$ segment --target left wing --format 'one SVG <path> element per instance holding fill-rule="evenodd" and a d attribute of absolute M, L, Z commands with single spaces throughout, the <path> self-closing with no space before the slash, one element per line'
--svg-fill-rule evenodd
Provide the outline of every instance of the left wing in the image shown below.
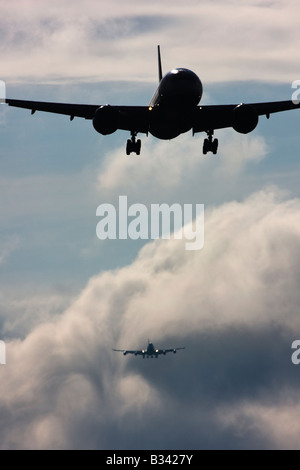
<path fill-rule="evenodd" d="M 196 115 L 194 117 L 194 124 L 193 129 L 194 133 L 224 128 L 233 127 L 234 121 L 234 113 L 237 108 L 243 108 L 244 113 L 244 117 L 240 114 L 241 120 L 245 119 L 246 121 L 250 114 L 252 109 L 257 117 L 264 115 L 269 119 L 270 114 L 285 111 L 296 109 L 300 108 L 300 103 L 295 103 L 290 100 L 288 101 L 254 103 L 245 103 L 226 105 L 206 105 L 197 107 Z"/>
<path fill-rule="evenodd" d="M 180 347 L 180 348 L 164 349 L 162 349 L 158 350 L 158 354 L 165 354 L 171 352 L 173 352 L 175 354 L 178 350 L 182 350 L 186 348 L 184 347 Z"/>
<path fill-rule="evenodd" d="M 33 114 L 37 111 L 41 111 L 65 115 L 70 116 L 71 121 L 75 117 L 79 117 L 92 120 L 95 116 L 96 112 L 99 108 L 108 108 L 117 114 L 117 121 L 118 119 L 117 129 L 146 133 L 148 132 L 148 124 L 149 106 L 118 106 L 79 104 L 58 103 L 52 102 L 31 101 L 11 99 L 0 100 L 10 106 L 31 110 L 31 114 Z"/>

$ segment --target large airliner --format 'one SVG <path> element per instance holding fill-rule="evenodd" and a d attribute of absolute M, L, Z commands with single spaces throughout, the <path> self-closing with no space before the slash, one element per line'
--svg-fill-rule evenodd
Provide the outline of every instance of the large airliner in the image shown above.
<path fill-rule="evenodd" d="M 240 133 L 247 134 L 256 128 L 260 116 L 265 115 L 268 119 L 272 113 L 299 108 L 300 104 L 291 100 L 285 101 L 254 103 L 246 103 L 223 105 L 199 105 L 203 92 L 203 88 L 200 78 L 193 72 L 185 68 L 175 68 L 163 76 L 160 49 L 158 45 L 158 60 L 159 84 L 148 106 L 133 106 L 74 104 L 22 100 L 8 99 L 4 100 L 8 105 L 23 108 L 30 109 L 32 115 L 37 111 L 42 111 L 67 115 L 73 120 L 75 116 L 91 120 L 96 131 L 103 135 L 111 134 L 118 130 L 125 130 L 130 132 L 131 138 L 127 140 L 126 151 L 127 156 L 133 153 L 140 155 L 141 147 L 141 140 L 136 138 L 138 133 L 151 134 L 157 138 L 167 140 L 173 139 L 182 134 L 192 130 L 193 135 L 200 132 L 205 132 L 207 136 L 204 141 L 203 148 L 203 153 L 211 152 L 216 155 L 218 147 L 218 139 L 214 139 L 214 130 L 231 127 Z"/>
<path fill-rule="evenodd" d="M 160 355 L 165 355 L 170 352 L 173 352 L 175 355 L 178 349 L 179 350 L 185 349 L 185 347 L 168 349 L 156 349 L 153 344 L 153 343 L 148 341 L 148 345 L 146 349 L 140 350 L 125 350 L 113 349 L 113 351 L 122 352 L 125 357 L 128 354 L 134 354 L 135 356 L 140 355 L 144 358 L 147 357 L 147 358 L 151 357 L 151 358 L 155 357 L 156 358 Z"/>

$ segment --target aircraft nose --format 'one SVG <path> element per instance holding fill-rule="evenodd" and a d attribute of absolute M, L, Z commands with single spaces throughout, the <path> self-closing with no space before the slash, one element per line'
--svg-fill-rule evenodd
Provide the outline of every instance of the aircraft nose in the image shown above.
<path fill-rule="evenodd" d="M 189 104 L 197 105 L 201 99 L 203 90 L 201 81 L 198 76 L 191 71 L 184 69 L 174 69 L 168 73 L 161 83 L 160 89 L 160 93 L 163 101 L 167 97 L 171 100 L 178 100 L 174 104 Z"/>

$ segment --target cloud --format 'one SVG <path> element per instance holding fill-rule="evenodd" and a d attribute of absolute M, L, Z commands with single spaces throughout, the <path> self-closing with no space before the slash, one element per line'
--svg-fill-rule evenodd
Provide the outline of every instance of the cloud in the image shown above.
<path fill-rule="evenodd" d="M 298 337 L 299 328 L 299 230 L 300 200 L 289 198 L 275 188 L 268 188 L 252 195 L 241 203 L 233 201 L 207 211 L 205 221 L 205 245 L 203 251 L 189 252 L 184 250 L 184 240 L 157 240 L 146 245 L 133 263 L 121 269 L 104 272 L 90 279 L 85 288 L 61 313 L 32 328 L 25 337 L 20 337 L 16 326 L 15 338 L 7 342 L 7 365 L 1 367 L 0 397 L 1 447 L 34 449 L 75 448 L 125 449 L 130 448 L 269 448 L 298 447 L 297 440 L 288 441 L 292 430 L 280 424 L 285 420 L 295 421 L 294 412 L 299 406 L 297 391 L 299 387 L 298 370 L 291 362 L 291 342 Z M 144 347 L 149 336 L 158 347 L 188 347 L 184 352 L 153 360 L 125 357 L 111 351 L 112 347 L 129 348 Z"/>
<path fill-rule="evenodd" d="M 23 339 L 38 325 L 52 320 L 62 313 L 76 297 L 77 293 L 74 287 L 67 284 L 61 285 L 57 283 L 54 287 L 46 289 L 45 287 L 41 288 L 35 284 L 33 289 L 30 280 L 24 280 L 22 285 L 17 287 L 13 284 L 6 280 L 2 285 L 0 292 L 0 337 L 8 339 L 15 338 Z"/>
<path fill-rule="evenodd" d="M 295 59 L 299 43 L 297 24 L 299 5 L 296 0 L 267 2 L 254 1 L 242 2 L 200 2 L 192 0 L 183 4 L 177 0 L 170 5 L 156 1 L 150 3 L 133 0 L 125 3 L 119 0 L 101 2 L 101 7 L 96 0 L 85 1 L 84 14 L 81 1 L 73 1 L 71 10 L 68 2 L 55 0 L 45 8 L 45 2 L 36 3 L 32 0 L 22 0 L 22 9 L 19 1 L 2 2 L 1 7 L 3 21 L 1 27 L 1 57 L 6 80 L 13 81 L 56 82 L 60 80 L 99 81 L 120 79 L 133 81 L 153 81 L 157 78 L 155 50 L 156 44 L 162 43 L 164 62 L 168 69 L 184 65 L 203 75 L 206 82 L 219 81 L 259 79 L 273 81 L 292 81 L 296 79 Z"/>
<path fill-rule="evenodd" d="M 248 431 L 256 432 L 263 437 L 268 437 L 269 445 L 274 448 L 281 448 L 287 450 L 293 450 L 299 448 L 298 436 L 300 431 L 299 426 L 299 412 L 300 412 L 298 399 L 294 395 L 296 390 L 288 390 L 278 403 L 270 405 L 253 402 L 235 404 L 234 406 L 222 411 L 222 415 L 221 419 L 226 427 L 235 427 L 241 435 Z"/>
<path fill-rule="evenodd" d="M 269 150 L 265 140 L 262 136 L 248 136 L 243 135 L 242 138 L 232 131 L 227 132 L 226 140 L 222 146 L 221 154 L 222 156 L 220 165 L 216 171 L 217 176 L 223 178 L 232 178 L 236 175 L 241 174 L 241 173 L 249 163 L 258 163 L 262 161 L 269 152 Z M 223 134 L 225 138 L 225 134 L 226 130 Z"/>
<path fill-rule="evenodd" d="M 176 140 L 159 142 L 149 136 L 149 142 L 145 137 L 143 140 L 142 157 L 133 156 L 120 158 L 124 153 L 124 148 L 118 148 L 113 152 L 107 153 L 101 166 L 98 178 L 98 187 L 101 192 L 114 197 L 117 191 L 120 194 L 127 194 L 138 199 L 155 201 L 157 197 L 158 187 L 160 200 L 164 198 L 176 197 L 180 201 L 187 197 L 192 197 L 188 193 L 194 189 L 193 199 L 199 196 L 199 187 L 202 194 L 206 192 L 206 199 L 212 191 L 211 181 L 218 183 L 229 177 L 232 185 L 236 178 L 241 178 L 247 169 L 256 163 L 260 162 L 268 155 L 268 147 L 263 137 L 258 135 L 242 136 L 233 131 L 225 129 L 216 133 L 220 143 L 217 157 L 210 155 L 204 157 L 202 153 L 203 135 L 192 137 L 190 133 L 180 136 Z M 222 186 L 222 195 L 224 199 L 227 188 Z M 213 192 L 215 196 L 219 192 L 214 188 Z"/>

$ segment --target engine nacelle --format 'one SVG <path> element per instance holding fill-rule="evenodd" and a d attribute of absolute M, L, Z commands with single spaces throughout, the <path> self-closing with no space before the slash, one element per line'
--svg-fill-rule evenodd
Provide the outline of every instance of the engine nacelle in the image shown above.
<path fill-rule="evenodd" d="M 258 123 L 258 116 L 254 108 L 251 105 L 241 104 L 236 106 L 233 112 L 233 119 L 232 126 L 234 130 L 240 133 L 246 134 L 253 131 L 256 127 Z"/>
<path fill-rule="evenodd" d="M 127 351 L 124 351 L 123 354 L 125 357 L 127 355 Z"/>
<path fill-rule="evenodd" d="M 176 354 L 177 352 L 177 350 L 175 349 L 173 349 L 173 353 Z"/>
<path fill-rule="evenodd" d="M 118 120 L 119 122 L 118 112 L 115 108 L 109 105 L 105 105 L 98 108 L 95 113 L 93 120 L 93 125 L 96 131 L 102 134 L 102 135 L 106 135 L 114 133 L 118 128 Z"/>

